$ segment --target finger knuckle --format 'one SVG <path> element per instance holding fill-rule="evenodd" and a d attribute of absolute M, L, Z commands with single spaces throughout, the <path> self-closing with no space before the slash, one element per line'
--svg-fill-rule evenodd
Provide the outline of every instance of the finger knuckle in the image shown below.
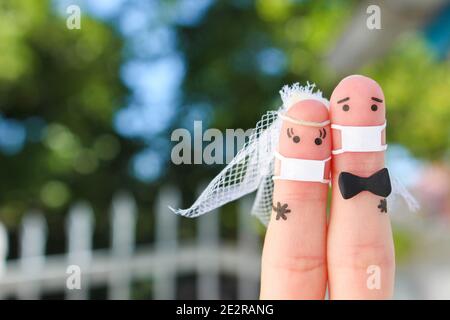
<path fill-rule="evenodd" d="M 375 265 L 381 268 L 386 269 L 395 267 L 395 258 L 393 250 L 388 246 L 384 244 L 369 243 L 367 244 L 352 245 L 347 247 L 347 249 L 334 259 L 334 264 L 343 267 L 348 267 L 359 270 L 366 270 L 370 266 Z"/>
<path fill-rule="evenodd" d="M 273 262 L 273 267 L 285 271 L 295 273 L 307 273 L 316 271 L 325 268 L 326 264 L 326 259 L 324 255 L 311 255 L 299 254 L 297 255 L 291 255 L 287 256 L 282 259 Z"/>

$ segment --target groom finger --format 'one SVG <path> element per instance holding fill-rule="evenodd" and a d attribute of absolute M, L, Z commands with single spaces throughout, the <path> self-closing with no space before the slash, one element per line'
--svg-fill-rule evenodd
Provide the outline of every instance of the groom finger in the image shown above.
<path fill-rule="evenodd" d="M 333 93 L 330 100 L 330 114 L 333 130 L 332 201 L 328 233 L 328 267 L 330 299 L 382 299 L 391 298 L 393 294 L 395 263 L 392 233 L 386 197 L 390 190 L 389 177 L 385 175 L 384 151 L 385 147 L 384 138 L 385 108 L 383 92 L 377 83 L 371 79 L 361 76 L 351 76 L 342 80 Z M 385 187 L 383 191 L 383 183 L 379 183 L 375 186 L 379 192 L 388 192 L 383 197 L 370 191 L 360 191 L 360 183 L 370 183 L 363 179 L 375 175 L 384 178 Z"/>

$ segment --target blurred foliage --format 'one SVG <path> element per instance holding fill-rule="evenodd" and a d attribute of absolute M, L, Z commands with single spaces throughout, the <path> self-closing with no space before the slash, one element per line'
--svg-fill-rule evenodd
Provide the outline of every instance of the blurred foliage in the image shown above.
<path fill-rule="evenodd" d="M 72 202 L 81 199 L 89 200 L 104 213 L 108 208 L 113 192 L 130 184 L 127 169 L 128 158 L 136 148 L 132 143 L 126 142 L 116 135 L 112 127 L 112 117 L 117 107 L 121 104 L 126 91 L 119 78 L 122 41 L 108 26 L 84 16 L 81 30 L 68 30 L 65 17 L 59 17 L 52 10 L 50 1 L 16 0 L 5 0 L 0 3 L 0 103 L 2 119 L 17 119 L 25 129 L 27 142 L 18 154 L 0 155 L 1 168 L 0 173 L 0 218 L 9 225 L 17 223 L 21 215 L 29 208 L 39 208 L 47 212 L 65 212 Z"/>
<path fill-rule="evenodd" d="M 426 159 L 437 160 L 447 156 L 450 148 L 450 60 L 441 61 L 437 59 L 423 41 L 418 36 L 408 35 L 401 39 L 393 50 L 382 61 L 378 61 L 364 69 L 363 73 L 373 76 L 383 88 L 386 97 L 389 126 L 388 135 L 388 140 L 405 146 L 416 156 Z"/>
<path fill-rule="evenodd" d="M 393 231 L 393 237 L 395 249 L 395 253 L 396 263 L 400 264 L 409 258 L 413 252 L 415 244 L 411 235 L 410 231 L 406 230 L 400 226 L 394 224 Z"/>

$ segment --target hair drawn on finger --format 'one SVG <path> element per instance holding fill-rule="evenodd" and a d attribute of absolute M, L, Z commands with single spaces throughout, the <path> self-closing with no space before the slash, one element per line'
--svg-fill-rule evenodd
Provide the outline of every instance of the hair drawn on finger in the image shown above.
<path fill-rule="evenodd" d="M 387 213 L 387 200 L 385 197 L 384 199 L 380 199 L 379 205 L 376 207 L 379 208 L 381 213 Z"/>
<path fill-rule="evenodd" d="M 279 220 L 280 218 L 284 220 L 287 220 L 287 218 L 286 214 L 292 212 L 290 211 L 292 210 L 288 209 L 288 205 L 287 203 L 282 205 L 280 202 L 277 202 L 277 206 L 272 205 L 273 210 L 276 212 L 276 220 Z"/>

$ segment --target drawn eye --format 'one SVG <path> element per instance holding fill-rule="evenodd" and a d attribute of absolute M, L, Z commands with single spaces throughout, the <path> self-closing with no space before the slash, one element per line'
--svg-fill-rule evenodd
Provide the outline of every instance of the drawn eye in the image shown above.
<path fill-rule="evenodd" d="M 319 129 L 319 137 L 314 140 L 314 141 L 316 145 L 321 145 L 326 136 L 326 131 L 324 127 L 322 132 L 322 129 Z"/>
<path fill-rule="evenodd" d="M 350 108 L 348 104 L 344 104 L 346 105 L 343 105 L 342 109 L 344 109 L 342 110 L 346 112 L 349 111 Z"/>
<path fill-rule="evenodd" d="M 377 112 L 378 106 L 374 104 L 371 106 L 371 110 L 375 112 L 376 110 Z"/>
<path fill-rule="evenodd" d="M 294 135 L 293 128 L 288 128 L 287 130 L 287 134 L 289 138 L 292 138 L 294 143 L 299 143 L 300 141 L 300 137 L 296 135 Z"/>

